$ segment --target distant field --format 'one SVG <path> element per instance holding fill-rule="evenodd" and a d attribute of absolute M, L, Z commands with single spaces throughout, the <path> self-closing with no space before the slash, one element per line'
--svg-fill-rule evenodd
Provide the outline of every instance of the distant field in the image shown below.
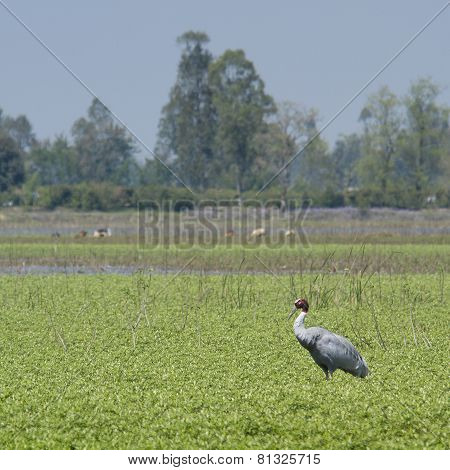
<path fill-rule="evenodd" d="M 292 237 L 286 237 L 284 233 L 288 222 L 283 214 L 270 212 L 265 219 L 253 211 L 246 215 L 244 226 L 241 219 L 232 219 L 233 233 L 229 238 L 225 236 L 228 224 L 220 213 L 207 227 L 198 214 L 184 213 L 160 214 L 163 226 L 152 239 L 152 228 L 143 230 L 144 237 L 138 237 L 138 215 L 136 210 L 113 213 L 81 213 L 67 210 L 26 212 L 20 209 L 0 210 L 0 273 L 19 272 L 26 273 L 79 272 L 105 272 L 128 273 L 139 270 L 163 273 L 181 269 L 185 272 L 265 272 L 290 273 L 323 272 L 342 273 L 359 271 L 390 273 L 431 273 L 449 270 L 450 262 L 450 210 L 405 211 L 382 209 L 372 209 L 366 213 L 353 209 L 311 209 L 294 229 L 299 231 Z M 110 228 L 113 236 L 97 239 L 92 236 L 95 229 L 101 227 Z M 264 226 L 267 230 L 266 235 L 257 239 L 250 237 L 252 229 Z M 88 235 L 83 238 L 75 238 L 84 229 Z M 193 234 L 193 240 L 183 239 L 183 234 Z"/>
<path fill-rule="evenodd" d="M 163 449 L 171 448 L 236 449 L 248 448 L 283 449 L 447 448 L 448 444 L 448 317 L 449 285 L 444 275 L 325 275 L 315 276 L 227 275 L 205 276 L 200 275 L 152 276 L 136 274 L 132 276 L 2 276 L 0 293 L 2 324 L 0 331 L 0 448 L 28 448 L 82 448 Z M 330 383 L 297 342 L 286 317 L 295 296 L 306 295 L 311 305 L 308 326 L 319 324 L 349 337 L 365 357 L 372 372 L 367 379 L 357 379 L 338 370 Z"/>
<path fill-rule="evenodd" d="M 294 242 L 304 244 L 305 240 L 311 243 L 384 244 L 419 243 L 431 243 L 435 244 L 450 243 L 450 209 L 433 209 L 416 211 L 385 209 L 372 209 L 365 211 L 349 208 L 342 209 L 313 209 L 297 217 L 292 213 L 281 214 L 276 210 L 246 210 L 230 215 L 224 209 L 214 212 L 206 213 L 205 217 L 217 230 L 217 242 L 239 244 L 247 242 L 252 230 L 261 226 L 267 228 L 267 238 L 275 237 L 289 228 L 302 230 L 302 238 L 294 238 Z M 110 243 L 137 243 L 139 217 L 137 209 L 130 209 L 119 212 L 79 212 L 61 209 L 53 211 L 25 211 L 19 208 L 0 209 L 0 240 L 16 242 L 19 238 L 29 242 L 47 242 L 56 231 L 61 235 L 60 243 L 73 242 L 76 234 L 82 230 L 87 231 L 89 239 L 96 228 L 108 227 L 112 230 L 113 238 L 101 240 L 103 244 Z M 174 220 L 187 230 L 193 229 L 196 235 L 205 228 L 197 212 L 186 211 L 178 214 L 166 213 L 158 214 L 161 220 L 171 220 L 171 225 L 165 227 L 167 234 L 160 241 L 173 236 L 174 228 L 173 224 Z M 228 239 L 224 235 L 230 227 L 234 230 L 234 236 Z M 289 221 L 289 217 L 293 217 L 295 222 Z"/>
<path fill-rule="evenodd" d="M 83 272 L 84 268 L 91 272 L 107 272 L 128 273 L 139 270 L 147 272 L 164 273 L 171 271 L 219 273 L 223 272 L 292 273 L 356 273 L 361 271 L 369 273 L 434 273 L 443 271 L 448 272 L 450 268 L 450 245 L 441 244 L 365 245 L 333 244 L 313 244 L 309 247 L 283 245 L 279 247 L 248 247 L 219 245 L 211 249 L 197 246 L 192 247 L 174 246 L 139 249 L 137 245 L 123 243 L 119 244 L 105 243 L 99 240 L 82 243 L 62 243 L 58 241 L 42 243 L 0 243 L 0 273 L 57 272 Z"/>

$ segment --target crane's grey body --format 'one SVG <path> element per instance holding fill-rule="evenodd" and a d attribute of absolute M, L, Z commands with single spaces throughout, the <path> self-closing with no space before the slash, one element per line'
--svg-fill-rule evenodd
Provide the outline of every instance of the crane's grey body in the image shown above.
<path fill-rule="evenodd" d="M 366 377 L 369 372 L 368 366 L 363 358 L 352 344 L 345 338 L 320 327 L 305 328 L 304 323 L 306 312 L 302 312 L 295 321 L 294 326 L 294 332 L 297 339 L 303 347 L 307 349 L 316 363 L 320 366 L 326 375 L 327 381 L 336 369 L 340 369 L 357 377 Z"/>

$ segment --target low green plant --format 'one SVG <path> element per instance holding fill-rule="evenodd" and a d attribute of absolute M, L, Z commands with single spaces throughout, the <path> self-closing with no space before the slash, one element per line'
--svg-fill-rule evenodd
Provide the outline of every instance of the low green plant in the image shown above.
<path fill-rule="evenodd" d="M 132 276 L 102 275 L 0 276 L 0 448 L 59 449 L 168 449 L 198 448 L 207 449 L 367 449 L 442 449 L 448 447 L 447 371 L 448 283 L 443 272 L 431 275 L 332 274 L 236 275 L 146 275 L 139 273 Z M 286 318 L 295 296 L 307 295 L 311 306 L 306 326 L 321 325 L 350 339 L 366 359 L 372 372 L 367 379 L 358 379 L 339 371 L 329 383 L 304 349 L 300 347 Z"/>

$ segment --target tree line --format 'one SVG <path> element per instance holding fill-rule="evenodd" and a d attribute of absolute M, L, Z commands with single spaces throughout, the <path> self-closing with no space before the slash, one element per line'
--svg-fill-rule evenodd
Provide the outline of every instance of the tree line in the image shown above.
<path fill-rule="evenodd" d="M 86 116 L 74 121 L 70 138 L 60 135 L 52 140 L 38 141 L 26 116 L 11 117 L 0 111 L 0 203 L 47 207 L 67 206 L 79 209 L 110 209 L 130 206 L 143 199 L 166 201 L 177 198 L 192 199 L 192 195 L 167 168 L 171 169 L 196 194 L 195 198 L 247 200 L 255 198 L 260 188 L 280 171 L 279 176 L 257 197 L 265 199 L 277 199 L 283 207 L 292 199 L 311 199 L 314 205 L 330 207 L 353 205 L 361 207 L 382 206 L 418 208 L 430 205 L 450 207 L 450 150 L 449 107 L 439 102 L 439 88 L 430 78 L 421 78 L 412 83 L 406 95 L 399 98 L 385 85 L 370 96 L 360 112 L 360 132 L 340 136 L 331 148 L 317 133 L 320 121 L 318 111 L 290 102 L 278 103 L 266 92 L 264 82 L 243 50 L 228 50 L 216 58 L 208 49 L 208 35 L 190 31 L 177 38 L 182 52 L 167 104 L 162 108 L 155 151 L 158 159 L 147 157 L 143 163 L 138 160 L 139 148 L 127 131 L 115 122 L 108 109 L 97 99 L 93 99 Z M 291 162 L 293 155 L 307 144 L 305 150 Z"/>

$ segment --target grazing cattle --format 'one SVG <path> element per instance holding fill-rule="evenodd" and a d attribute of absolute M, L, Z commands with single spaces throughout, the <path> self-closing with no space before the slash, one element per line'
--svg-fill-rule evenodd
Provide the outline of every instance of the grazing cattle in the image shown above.
<path fill-rule="evenodd" d="M 93 236 L 94 238 L 98 238 L 107 237 L 111 236 L 111 232 L 109 228 L 101 228 L 94 231 Z"/>
<path fill-rule="evenodd" d="M 76 237 L 74 238 L 85 238 L 87 235 L 87 231 L 83 230 L 82 230 L 74 236 Z"/>
<path fill-rule="evenodd" d="M 285 233 L 285 237 L 294 237 L 296 233 L 294 230 L 286 230 Z"/>
<path fill-rule="evenodd" d="M 265 235 L 266 233 L 265 229 L 263 228 L 256 228 L 258 229 L 253 230 L 250 236 L 250 238 L 259 238 Z"/>
<path fill-rule="evenodd" d="M 60 238 L 60 234 L 59 232 L 55 232 L 51 234 L 51 237 L 55 239 L 58 238 Z"/>
<path fill-rule="evenodd" d="M 228 238 L 230 238 L 234 236 L 235 232 L 231 229 L 229 230 L 225 233 L 225 237 Z"/>

